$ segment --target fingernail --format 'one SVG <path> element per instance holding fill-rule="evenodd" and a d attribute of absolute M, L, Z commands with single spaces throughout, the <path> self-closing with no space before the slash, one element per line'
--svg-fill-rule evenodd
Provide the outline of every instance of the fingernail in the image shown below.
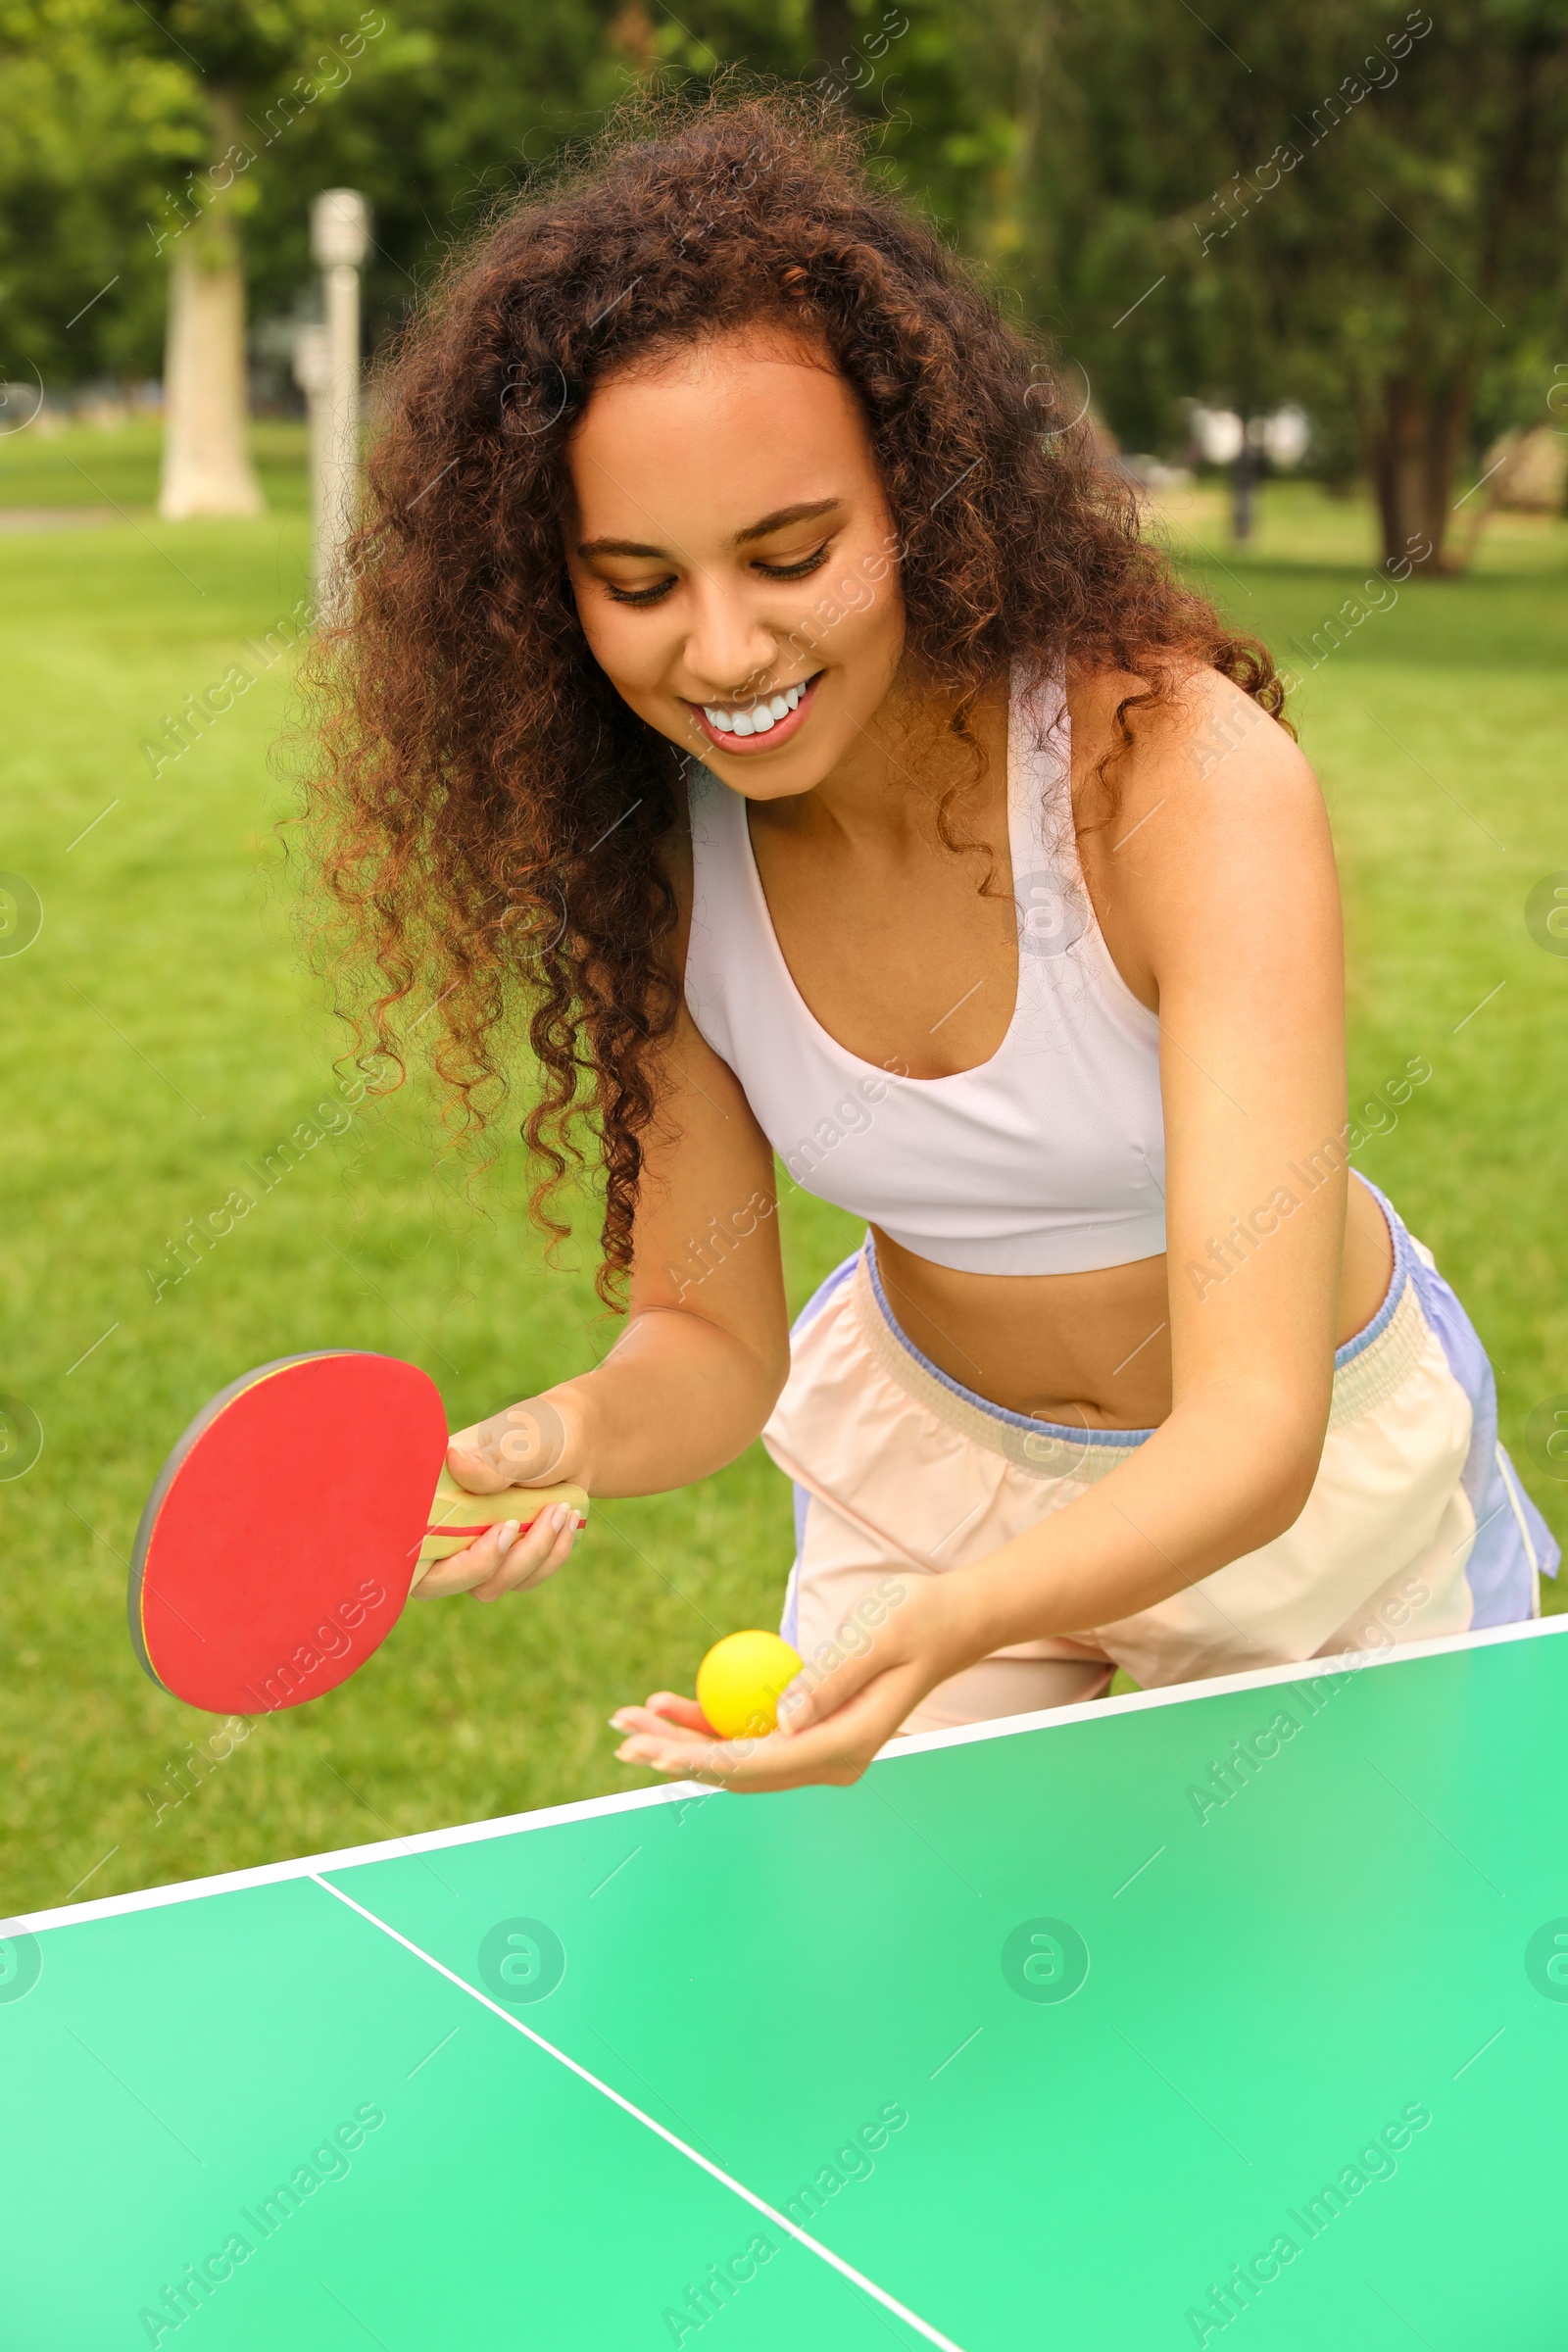
<path fill-rule="evenodd" d="M 567 1524 L 571 1514 L 567 1506 L 558 1505 L 552 1509 L 551 1521 L 553 1527 L 558 1534 Z"/>
<path fill-rule="evenodd" d="M 498 1550 L 503 1556 L 508 1552 L 518 1536 L 520 1523 L 515 1520 L 509 1520 L 500 1526 L 498 1533 Z"/>
<path fill-rule="evenodd" d="M 625 1727 L 618 1713 L 608 1719 L 610 1728 L 619 1733 L 624 1731 Z"/>

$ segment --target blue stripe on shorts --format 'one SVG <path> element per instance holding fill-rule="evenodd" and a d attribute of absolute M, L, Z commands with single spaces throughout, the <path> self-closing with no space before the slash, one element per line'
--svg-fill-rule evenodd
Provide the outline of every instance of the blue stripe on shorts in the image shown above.
<path fill-rule="evenodd" d="M 1428 1321 L 1440 1339 L 1452 1373 L 1471 1400 L 1473 1415 L 1472 1439 L 1460 1482 L 1474 1512 L 1477 1532 L 1465 1574 L 1474 1599 L 1473 1629 L 1521 1622 L 1537 1613 L 1536 1572 L 1556 1576 L 1561 1551 L 1498 1440 L 1495 1380 L 1487 1353 L 1462 1304 L 1445 1278 L 1412 1250 L 1411 1276 Z"/>

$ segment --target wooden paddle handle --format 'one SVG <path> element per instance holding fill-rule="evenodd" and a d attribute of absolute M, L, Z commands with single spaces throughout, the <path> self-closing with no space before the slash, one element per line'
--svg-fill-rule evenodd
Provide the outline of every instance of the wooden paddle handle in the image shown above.
<path fill-rule="evenodd" d="M 413 1591 L 435 1561 L 451 1556 L 474 1540 L 473 1533 L 516 1518 L 524 1530 L 544 1512 L 556 1504 L 565 1504 L 586 1519 L 590 1498 L 581 1487 L 569 1483 L 547 1487 L 513 1488 L 489 1494 L 474 1494 L 458 1486 L 444 1468 L 428 1514 L 431 1532 L 448 1525 L 463 1532 L 449 1534 L 427 1532 L 420 1544 L 411 1585 Z"/>

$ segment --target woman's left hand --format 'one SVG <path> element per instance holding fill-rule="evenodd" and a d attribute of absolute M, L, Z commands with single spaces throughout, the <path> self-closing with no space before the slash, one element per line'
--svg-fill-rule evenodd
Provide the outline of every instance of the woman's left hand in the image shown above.
<path fill-rule="evenodd" d="M 645 1706 L 620 1709 L 611 1722 L 626 1736 L 617 1759 L 744 1792 L 765 1792 L 815 1784 L 846 1786 L 854 1784 L 930 1690 L 984 1652 L 967 1633 L 956 1578 L 906 1575 L 897 1581 L 901 1597 L 888 1601 L 886 1618 L 873 1633 L 853 1616 L 780 1695 L 778 1730 L 760 1739 L 719 1740 L 694 1701 L 670 1692 L 655 1692 Z"/>

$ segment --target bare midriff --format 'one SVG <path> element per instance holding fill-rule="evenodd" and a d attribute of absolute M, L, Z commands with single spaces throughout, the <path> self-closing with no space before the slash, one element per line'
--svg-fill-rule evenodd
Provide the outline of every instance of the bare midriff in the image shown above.
<path fill-rule="evenodd" d="M 1045 1420 L 1095 1428 L 1151 1428 L 1167 1418 L 1172 1404 L 1166 1260 L 1163 1254 L 1097 1271 L 1046 1276 L 995 1276 L 956 1271 L 921 1258 L 874 1228 L 879 1272 L 890 1309 L 911 1343 L 946 1375 L 992 1403 Z M 1384 1301 L 1394 1268 L 1387 1221 L 1370 1192 L 1354 1180 L 1349 1184 L 1336 1345 L 1343 1345 L 1366 1327 Z"/>

